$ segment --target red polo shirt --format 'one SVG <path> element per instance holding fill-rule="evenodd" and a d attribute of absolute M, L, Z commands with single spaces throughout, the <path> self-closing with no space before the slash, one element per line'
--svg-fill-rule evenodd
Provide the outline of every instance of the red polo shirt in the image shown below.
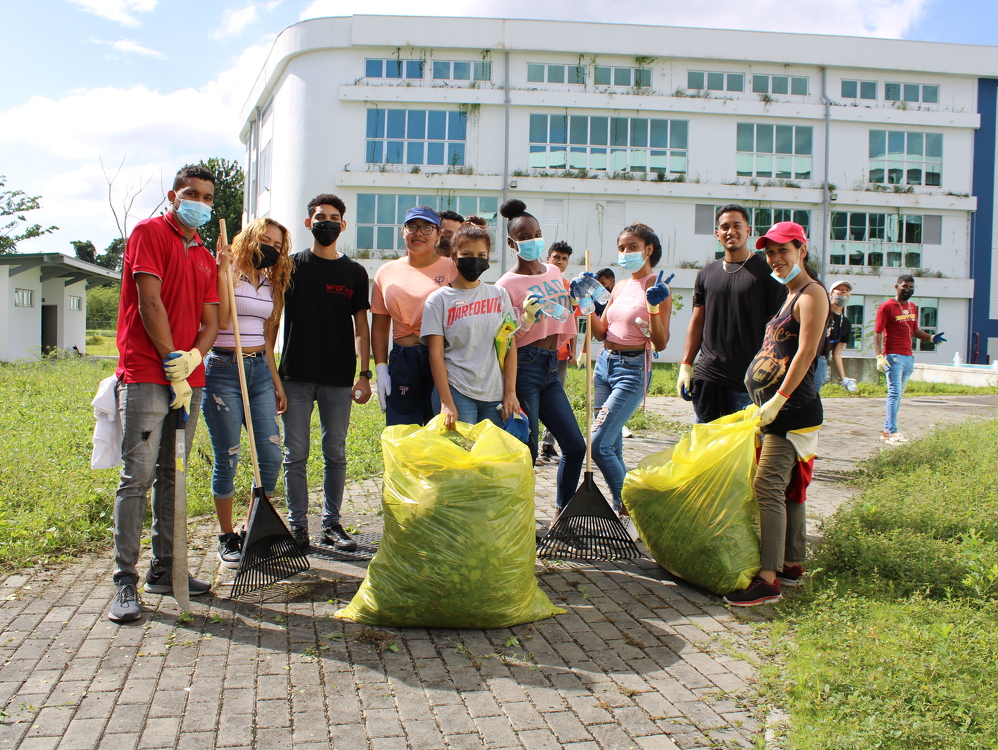
<path fill-rule="evenodd" d="M 202 305 L 218 303 L 216 260 L 203 245 L 197 233 L 189 244 L 180 229 L 174 214 L 171 210 L 165 215 L 141 221 L 135 225 L 127 242 L 123 263 L 117 334 L 119 361 L 116 372 L 121 382 L 169 384 L 163 372 L 162 361 L 145 329 L 139 313 L 137 288 L 134 278 L 136 273 L 149 273 L 162 280 L 161 297 L 167 314 L 175 350 L 188 350 L 194 347 L 201 325 Z M 187 380 L 190 387 L 203 387 L 205 370 L 200 365 Z"/>
<path fill-rule="evenodd" d="M 917 306 L 910 302 L 900 302 L 895 298 L 883 303 L 878 309 L 875 324 L 875 331 L 884 334 L 884 354 L 913 355 L 912 340 L 914 332 L 917 328 L 918 314 Z"/>

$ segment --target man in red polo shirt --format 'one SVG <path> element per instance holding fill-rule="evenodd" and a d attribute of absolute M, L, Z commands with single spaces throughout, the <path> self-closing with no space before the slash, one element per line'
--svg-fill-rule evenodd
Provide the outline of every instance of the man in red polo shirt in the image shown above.
<path fill-rule="evenodd" d="M 893 444 L 907 442 L 898 430 L 897 419 L 900 403 L 906 384 L 912 373 L 914 362 L 912 344 L 912 337 L 937 344 L 947 341 L 941 332 L 933 335 L 919 329 L 917 305 L 909 301 L 914 292 L 914 278 L 909 275 L 900 275 L 895 286 L 897 296 L 881 304 L 877 312 L 875 326 L 875 347 L 877 354 L 877 369 L 886 374 L 887 383 L 886 418 L 881 440 Z"/>
<path fill-rule="evenodd" d="M 145 592 L 158 594 L 173 593 L 172 569 L 175 470 L 174 450 L 177 425 L 171 409 L 185 418 L 188 452 L 193 439 L 204 380 L 201 352 L 210 349 L 218 332 L 215 260 L 203 245 L 196 230 L 210 219 L 216 177 L 204 167 L 191 166 L 180 169 L 168 194 L 171 209 L 163 215 L 139 222 L 132 230 L 124 255 L 117 335 L 120 412 L 123 420 L 122 469 L 114 504 L 115 595 L 108 617 L 114 622 L 126 622 L 140 617 L 137 589 L 137 567 L 147 494 L 152 487 L 152 564 L 146 576 Z M 206 594 L 211 585 L 189 577 L 189 594 Z"/>

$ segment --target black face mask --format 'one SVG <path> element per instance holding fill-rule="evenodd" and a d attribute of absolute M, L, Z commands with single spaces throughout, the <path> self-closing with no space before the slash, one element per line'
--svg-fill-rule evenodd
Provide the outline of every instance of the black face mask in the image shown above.
<path fill-rule="evenodd" d="M 900 300 L 906 301 L 912 297 L 914 293 L 914 289 L 901 289 L 898 293 Z"/>
<path fill-rule="evenodd" d="M 456 259 L 456 266 L 458 271 L 467 281 L 472 282 L 477 280 L 483 273 L 489 269 L 490 263 L 487 258 L 475 257 L 461 257 Z"/>
<path fill-rule="evenodd" d="M 280 254 L 276 247 L 271 245 L 261 244 L 259 247 L 261 255 L 260 259 L 255 266 L 258 271 L 275 265 L 278 261 Z"/>
<path fill-rule="evenodd" d="M 321 245 L 327 247 L 333 245 L 337 240 L 341 231 L 341 223 L 325 220 L 326 221 L 312 222 L 311 231 L 316 241 Z"/>
<path fill-rule="evenodd" d="M 437 244 L 439 249 L 449 252 L 451 249 L 451 236 L 441 234 Z"/>

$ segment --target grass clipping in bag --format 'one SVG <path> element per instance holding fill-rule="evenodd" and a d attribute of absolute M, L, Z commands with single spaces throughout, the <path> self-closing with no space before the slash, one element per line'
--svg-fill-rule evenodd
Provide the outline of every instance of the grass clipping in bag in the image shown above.
<path fill-rule="evenodd" d="M 756 431 L 758 420 L 746 414 L 752 407 L 706 424 L 696 424 L 672 449 L 646 457 L 637 468 L 626 475 L 623 490 L 623 501 L 652 557 L 670 573 L 719 595 L 747 587 L 760 568 L 759 515 L 752 488 L 756 467 Z"/>
<path fill-rule="evenodd" d="M 442 416 L 436 417 L 424 428 L 413 425 L 387 427 L 381 435 L 385 467 L 383 489 L 384 533 L 361 586 L 349 605 L 335 616 L 370 625 L 408 627 L 502 628 L 535 621 L 566 611 L 554 606 L 538 585 L 534 572 L 536 553 L 534 510 L 534 474 L 528 447 L 488 420 L 473 426 L 457 422 L 457 433 L 444 430 Z"/>

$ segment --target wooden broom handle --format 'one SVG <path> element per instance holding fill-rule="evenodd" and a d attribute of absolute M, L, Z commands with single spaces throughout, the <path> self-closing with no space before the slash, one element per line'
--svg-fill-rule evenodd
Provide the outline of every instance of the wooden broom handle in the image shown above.
<path fill-rule="evenodd" d="M 587 314 L 584 329 L 584 340 L 586 364 L 586 471 L 589 474 L 592 470 L 592 408 L 593 404 L 591 362 L 591 337 L 589 329 L 589 317 Z M 587 248 L 585 254 L 585 271 L 590 272 L 590 254 Z"/>

